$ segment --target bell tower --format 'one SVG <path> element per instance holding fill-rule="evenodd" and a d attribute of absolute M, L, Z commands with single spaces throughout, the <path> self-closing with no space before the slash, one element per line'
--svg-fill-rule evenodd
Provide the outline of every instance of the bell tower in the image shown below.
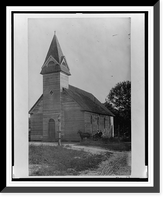
<path fill-rule="evenodd" d="M 61 107 L 61 96 L 62 88 L 68 88 L 69 86 L 69 80 L 70 72 L 65 56 L 64 56 L 57 38 L 56 33 L 54 31 L 54 35 L 51 43 L 45 60 L 41 70 L 41 74 L 43 75 L 43 140 L 48 141 L 56 141 L 58 138 L 58 118 L 62 118 L 63 120 L 63 113 Z"/>

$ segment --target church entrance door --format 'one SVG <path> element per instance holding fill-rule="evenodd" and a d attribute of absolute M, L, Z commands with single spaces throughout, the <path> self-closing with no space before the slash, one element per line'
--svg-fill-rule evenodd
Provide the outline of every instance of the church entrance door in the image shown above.
<path fill-rule="evenodd" d="M 55 141 L 55 123 L 54 119 L 50 119 L 49 122 L 48 126 L 49 124 L 48 129 L 49 127 L 48 131 L 49 137 L 49 141 Z"/>

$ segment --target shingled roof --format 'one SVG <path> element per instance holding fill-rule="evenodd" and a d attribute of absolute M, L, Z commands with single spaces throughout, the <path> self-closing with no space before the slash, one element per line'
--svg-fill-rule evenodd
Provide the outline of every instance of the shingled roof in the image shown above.
<path fill-rule="evenodd" d="M 105 115 L 114 116 L 114 114 L 107 109 L 94 95 L 90 93 L 80 89 L 73 86 L 69 85 L 69 89 L 64 88 L 64 91 L 78 103 L 82 108 L 82 110 L 94 113 Z M 33 112 L 33 110 L 38 103 L 43 100 L 43 95 L 40 96 L 40 97 L 31 109 L 30 108 L 29 114 Z"/>
<path fill-rule="evenodd" d="M 77 103 L 81 106 L 83 110 L 95 113 L 106 115 L 114 116 L 114 114 L 109 111 L 94 95 L 90 93 L 80 89 L 73 86 L 69 85 L 69 89 L 64 88 L 64 89 Z"/>

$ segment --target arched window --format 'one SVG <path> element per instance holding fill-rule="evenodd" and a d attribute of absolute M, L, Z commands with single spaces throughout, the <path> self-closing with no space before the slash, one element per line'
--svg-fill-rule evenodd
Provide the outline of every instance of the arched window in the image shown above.
<path fill-rule="evenodd" d="M 97 118 L 97 125 L 99 125 L 99 115 Z"/>
<path fill-rule="evenodd" d="M 49 119 L 49 120 L 50 123 L 54 123 L 55 122 L 54 119 Z"/>

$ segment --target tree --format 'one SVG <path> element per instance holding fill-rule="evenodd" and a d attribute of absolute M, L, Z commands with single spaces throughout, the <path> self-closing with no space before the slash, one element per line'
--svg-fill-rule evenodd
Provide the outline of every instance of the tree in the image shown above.
<path fill-rule="evenodd" d="M 126 136 L 130 136 L 131 128 L 131 82 L 129 81 L 123 81 L 125 82 L 121 82 L 117 83 L 115 87 L 111 89 L 106 99 L 106 101 L 104 105 L 115 115 L 115 126 L 117 134 L 118 134 L 118 131 L 120 131 L 120 135 L 124 136 L 126 133 Z"/>

